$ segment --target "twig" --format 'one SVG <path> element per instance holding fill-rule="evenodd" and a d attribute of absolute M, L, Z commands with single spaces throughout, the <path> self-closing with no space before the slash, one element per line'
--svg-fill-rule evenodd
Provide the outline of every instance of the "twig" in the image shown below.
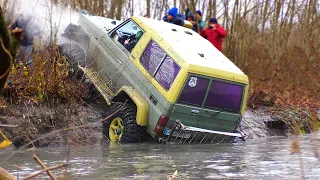
<path fill-rule="evenodd" d="M 28 115 L 27 113 L 27 115 L 29 122 L 31 122 L 30 115 L 29 117 L 30 113 L 30 112 L 25 102 L 24 103 L 25 106 L 27 110 Z"/>
<path fill-rule="evenodd" d="M 31 143 L 34 149 L 35 148 L 36 148 L 34 144 L 31 140 L 27 134 L 26 137 Z"/>
<path fill-rule="evenodd" d="M 66 163 L 64 163 L 59 165 L 48 167 L 50 168 L 46 168 L 34 174 L 28 176 L 23 179 L 24 180 L 32 179 L 33 178 L 43 173 L 44 172 L 51 170 L 53 170 L 58 169 L 62 167 L 66 167 L 68 164 Z"/>
<path fill-rule="evenodd" d="M 33 155 L 33 159 L 44 169 L 48 169 L 39 158 L 35 155 Z M 56 180 L 55 176 L 48 170 L 46 171 L 49 176 L 50 176 L 52 180 Z"/>
<path fill-rule="evenodd" d="M 19 126 L 17 125 L 5 124 L 1 124 L 0 122 L 0 127 L 4 127 L 15 128 Z"/>
<path fill-rule="evenodd" d="M 16 180 L 16 178 L 10 173 L 4 169 L 0 167 L 0 179 L 3 180 Z"/>

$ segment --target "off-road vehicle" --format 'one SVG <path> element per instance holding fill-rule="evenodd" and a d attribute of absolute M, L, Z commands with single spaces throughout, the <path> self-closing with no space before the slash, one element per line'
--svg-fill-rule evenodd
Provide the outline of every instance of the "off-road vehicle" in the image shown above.
<path fill-rule="evenodd" d="M 148 134 L 160 142 L 197 143 L 228 142 L 240 138 L 244 138 L 243 134 L 237 129 L 245 109 L 248 89 L 248 77 L 234 64 L 208 41 L 190 29 L 152 19 L 134 16 L 122 22 L 102 17 L 91 16 L 86 13 L 81 13 L 78 25 L 68 25 L 63 36 L 69 39 L 60 45 L 61 52 L 67 55 L 75 71 L 81 71 L 90 79 L 110 107 L 106 109 L 105 117 L 112 116 L 103 123 L 106 137 L 111 140 L 125 143 L 142 142 Z M 82 55 L 75 55 L 75 52 L 80 50 Z"/>

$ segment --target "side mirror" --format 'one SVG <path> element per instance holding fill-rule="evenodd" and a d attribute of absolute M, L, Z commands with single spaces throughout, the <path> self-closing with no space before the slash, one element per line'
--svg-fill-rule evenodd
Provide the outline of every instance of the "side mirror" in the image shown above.
<path fill-rule="evenodd" d="M 86 15 L 88 15 L 88 12 L 85 10 L 81 10 L 81 14 Z"/>

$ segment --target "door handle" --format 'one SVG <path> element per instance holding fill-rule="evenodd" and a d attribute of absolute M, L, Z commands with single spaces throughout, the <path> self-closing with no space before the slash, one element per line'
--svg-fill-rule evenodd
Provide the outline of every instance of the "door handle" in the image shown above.
<path fill-rule="evenodd" d="M 195 114 L 199 114 L 201 112 L 198 110 L 191 110 L 191 113 Z"/>

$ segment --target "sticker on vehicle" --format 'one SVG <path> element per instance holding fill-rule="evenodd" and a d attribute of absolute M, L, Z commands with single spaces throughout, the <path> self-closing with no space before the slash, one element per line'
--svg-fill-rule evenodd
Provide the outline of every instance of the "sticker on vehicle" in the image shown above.
<path fill-rule="evenodd" d="M 197 84 L 197 78 L 195 77 L 191 77 L 189 83 L 188 83 L 190 87 L 195 87 Z"/>

